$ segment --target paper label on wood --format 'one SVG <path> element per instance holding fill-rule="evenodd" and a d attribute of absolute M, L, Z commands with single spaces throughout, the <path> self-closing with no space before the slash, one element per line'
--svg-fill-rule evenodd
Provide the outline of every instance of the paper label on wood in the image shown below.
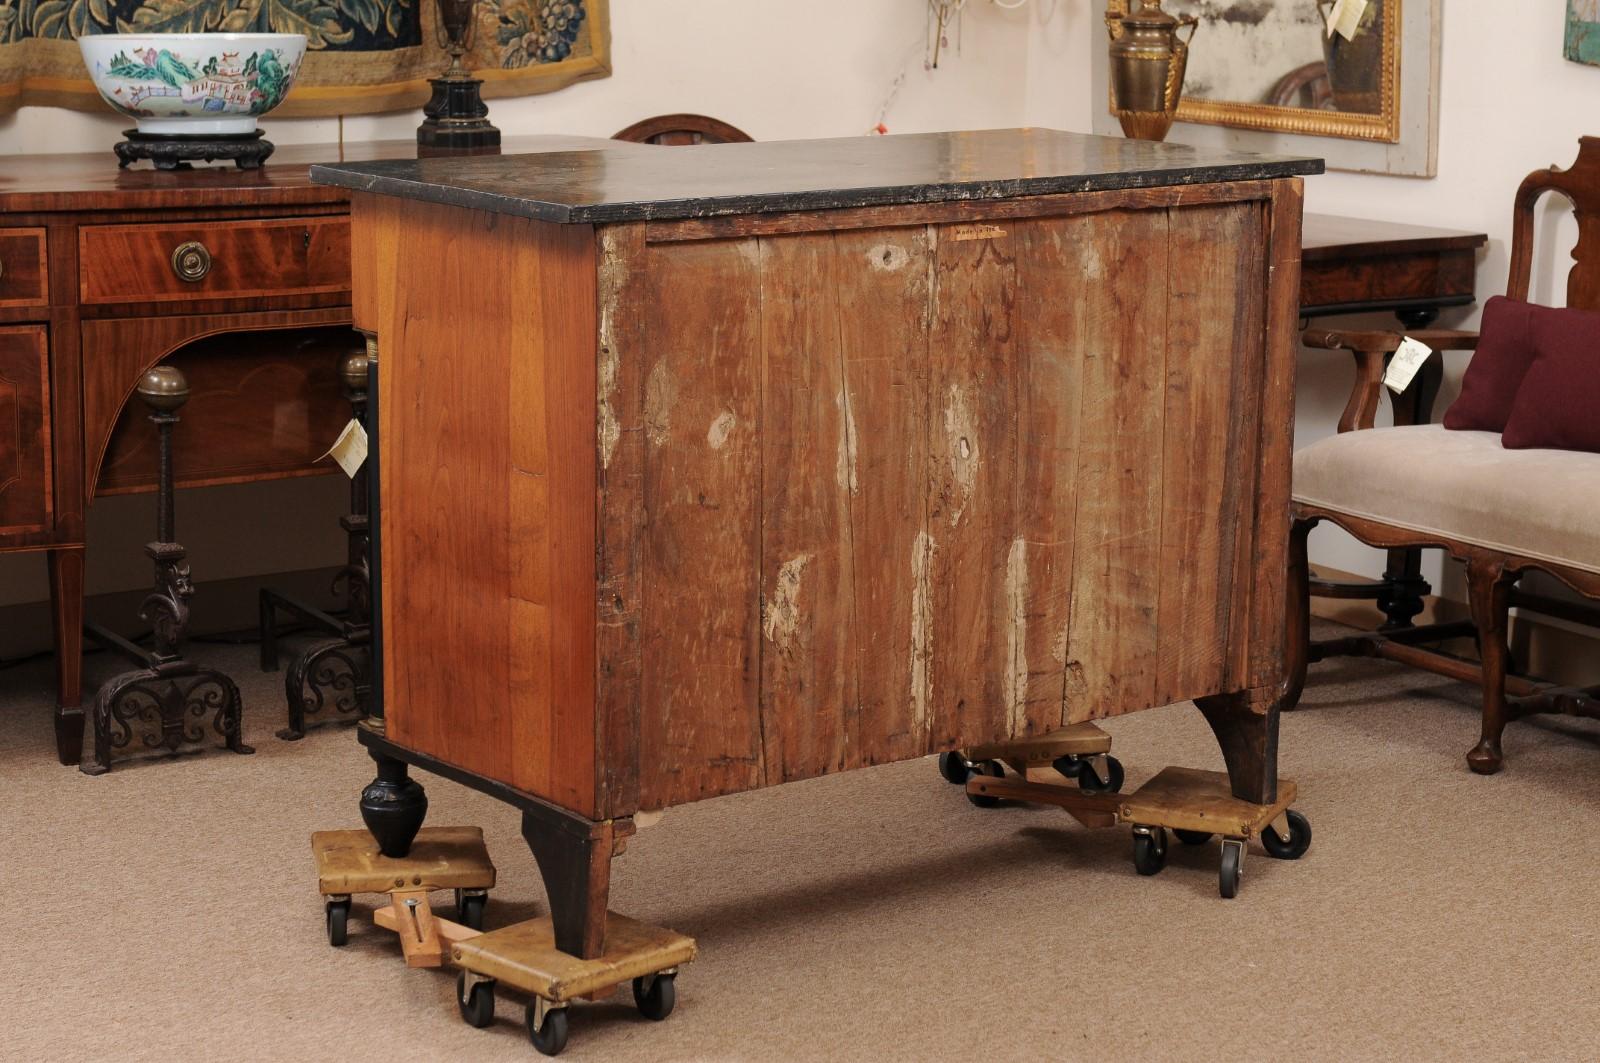
<path fill-rule="evenodd" d="M 1353 40 L 1370 0 L 1336 0 L 1327 20 L 1327 35 L 1331 38 L 1336 31 L 1347 41 Z"/>
<path fill-rule="evenodd" d="M 1384 376 L 1384 384 L 1396 394 L 1404 392 L 1417 372 L 1433 352 L 1427 345 L 1410 337 L 1406 337 L 1391 359 Z"/>
<path fill-rule="evenodd" d="M 319 462 L 325 458 L 332 457 L 349 478 L 353 478 L 366 460 L 368 449 L 368 438 L 363 426 L 358 420 L 351 418 L 330 449 L 318 458 Z"/>
<path fill-rule="evenodd" d="M 1005 236 L 1007 232 L 1005 228 L 990 224 L 956 225 L 950 232 L 947 238 L 953 241 L 964 241 L 999 238 Z"/>

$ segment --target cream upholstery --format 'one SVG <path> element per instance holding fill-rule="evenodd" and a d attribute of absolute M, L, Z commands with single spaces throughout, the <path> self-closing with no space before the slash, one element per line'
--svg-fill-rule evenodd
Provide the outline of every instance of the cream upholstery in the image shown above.
<path fill-rule="evenodd" d="M 1453 431 L 1431 424 L 1353 431 L 1326 438 L 1299 450 L 1294 457 L 1293 492 L 1296 501 L 1418 532 L 1430 533 L 1532 559 L 1600 573 L 1600 520 L 1596 520 L 1596 503 L 1600 498 L 1600 455 L 1556 450 L 1507 450 L 1495 432 Z"/>

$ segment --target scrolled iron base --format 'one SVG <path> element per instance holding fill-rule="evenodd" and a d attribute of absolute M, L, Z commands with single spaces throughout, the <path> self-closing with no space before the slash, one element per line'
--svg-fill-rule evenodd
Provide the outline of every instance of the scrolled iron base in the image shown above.
<path fill-rule="evenodd" d="M 117 675 L 101 686 L 93 711 L 93 746 L 91 759 L 79 766 L 85 774 L 100 775 L 110 770 L 113 753 L 137 746 L 150 751 L 165 749 L 171 752 L 205 741 L 208 723 L 230 751 L 248 755 L 255 751 L 243 743 L 241 735 L 242 700 L 237 686 L 226 674 L 181 660 Z"/>
<path fill-rule="evenodd" d="M 276 732 L 278 738 L 291 741 L 303 738 L 309 725 L 340 722 L 357 722 L 364 715 L 371 696 L 371 653 L 365 639 L 336 638 L 315 643 L 294 659 L 285 674 L 285 690 L 288 707 L 288 726 Z"/>

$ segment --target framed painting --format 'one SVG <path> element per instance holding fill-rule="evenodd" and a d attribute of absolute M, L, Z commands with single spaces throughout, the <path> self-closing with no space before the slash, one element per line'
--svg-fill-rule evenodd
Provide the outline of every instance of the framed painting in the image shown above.
<path fill-rule="evenodd" d="M 0 115 L 25 105 L 51 105 L 98 112 L 106 107 L 87 78 L 75 39 L 80 35 L 117 32 L 299 32 L 308 36 L 308 52 L 291 94 L 273 114 L 285 117 L 375 113 L 420 107 L 429 98 L 428 78 L 441 73 L 449 62 L 440 40 L 435 0 L 140 0 L 0 0 Z M 547 93 L 581 80 L 610 74 L 609 0 L 478 0 L 476 24 L 468 64 L 482 81 L 485 98 Z"/>
<path fill-rule="evenodd" d="M 1600 66 L 1600 0 L 1569 0 L 1566 27 L 1564 53 L 1567 59 L 1580 63 Z"/>

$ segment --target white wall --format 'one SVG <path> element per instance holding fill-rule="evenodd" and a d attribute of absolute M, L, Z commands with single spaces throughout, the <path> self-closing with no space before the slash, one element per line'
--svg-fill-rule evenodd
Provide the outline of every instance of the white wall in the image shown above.
<path fill-rule="evenodd" d="M 560 132 L 606 135 L 645 115 L 683 110 L 713 113 L 764 139 L 864 134 L 882 119 L 893 132 L 1031 124 L 1086 131 L 1098 102 L 1090 97 L 1089 49 L 1105 46 L 1101 0 L 1030 0 L 1012 11 L 985 0 L 973 0 L 937 71 L 924 70 L 924 0 L 812 0 L 806 5 L 746 0 L 612 0 L 614 76 L 552 94 L 491 103 L 493 120 L 507 133 Z M 1478 268 L 1480 298 L 1504 291 L 1512 196 L 1521 177 L 1538 166 L 1570 163 L 1580 133 L 1600 133 L 1600 69 L 1565 62 L 1560 55 L 1565 5 L 1556 0 L 1510 5 L 1501 0 L 1451 0 L 1444 27 L 1439 176 L 1429 180 L 1335 173 L 1308 179 L 1307 208 L 1315 211 L 1487 231 L 1492 241 Z M 328 481 L 203 493 L 185 527 L 201 578 L 306 567 L 313 556 L 338 561 L 338 537 L 307 538 L 340 510 L 338 483 Z M 107 150 L 124 123 L 113 117 L 31 108 L 0 122 L 0 156 L 15 152 Z M 1302 359 L 1297 440 L 1302 444 L 1331 431 L 1349 388 L 1348 364 L 1340 355 L 1307 351 Z M 1572 226 L 1553 214 L 1540 227 L 1548 239 L 1536 265 L 1535 299 L 1559 303 Z M 146 512 L 136 499 L 97 502 L 90 523 L 91 542 L 142 543 Z M 1382 559 L 1331 529 L 1318 529 L 1313 560 L 1376 575 Z M 43 597 L 42 561 L 0 557 L 0 603 Z M 418 114 L 347 118 L 341 130 L 348 140 L 409 138 Z M 116 563 L 106 558 L 90 570 L 91 592 L 140 586 L 146 576 L 142 561 Z M 281 142 L 326 142 L 340 136 L 339 121 L 269 121 L 270 136 Z M 1453 355 L 1440 410 L 1453 396 L 1463 359 Z M 1471 327 L 1476 312 L 1447 313 L 1440 325 Z"/>
<path fill-rule="evenodd" d="M 1029 91 L 1031 28 L 1056 5 L 1055 21 L 1084 21 L 1081 5 L 1053 0 L 1029 0 L 1014 11 L 972 0 L 936 71 L 924 70 L 926 24 L 924 0 L 810 0 L 802 4 L 760 0 L 612 0 L 613 76 L 547 95 L 490 101 L 492 120 L 508 135 L 557 132 L 606 136 L 645 116 L 683 110 L 722 117 L 761 139 L 864 135 L 882 120 L 893 133 L 1022 125 Z M 207 580 L 338 564 L 343 542 L 335 521 L 344 508 L 343 478 L 185 492 L 180 498 L 179 525 L 198 579 Z M 89 519 L 90 594 L 143 587 L 150 577 L 140 549 L 151 533 L 154 512 L 147 497 L 98 499 Z M 31 107 L 0 121 L 0 159 L 15 153 L 104 151 L 107 167 L 114 165 L 110 150 L 127 121 L 111 116 Z M 0 556 L 0 605 L 46 597 L 42 554 Z M 345 140 L 412 138 L 420 112 L 344 119 Z M 333 142 L 341 136 L 339 120 L 268 120 L 264 124 L 276 143 Z M 1051 61 L 1079 62 L 1071 51 Z"/>

